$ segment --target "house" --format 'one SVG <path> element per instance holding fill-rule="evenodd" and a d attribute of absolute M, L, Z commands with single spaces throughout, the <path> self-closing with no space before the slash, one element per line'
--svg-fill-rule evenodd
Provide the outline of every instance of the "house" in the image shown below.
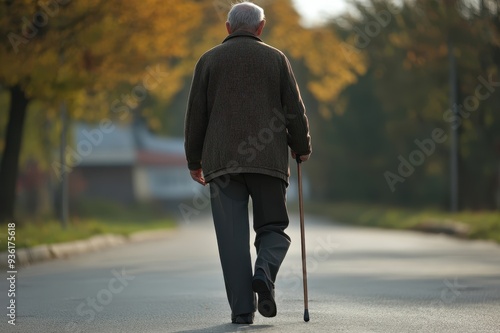
<path fill-rule="evenodd" d="M 143 122 L 135 122 L 129 125 L 116 125 L 108 126 L 105 131 L 97 125 L 78 123 L 74 126 L 74 151 L 79 153 L 80 157 L 69 176 L 70 194 L 81 199 L 102 199 L 120 202 L 125 204 L 148 201 L 178 201 L 191 198 L 195 194 L 196 184 L 192 180 L 188 171 L 184 153 L 183 139 L 175 138 L 159 137 L 151 133 Z"/>

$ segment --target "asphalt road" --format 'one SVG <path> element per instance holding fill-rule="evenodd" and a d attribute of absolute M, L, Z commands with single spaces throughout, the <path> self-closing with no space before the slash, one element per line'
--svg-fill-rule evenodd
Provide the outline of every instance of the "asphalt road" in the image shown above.
<path fill-rule="evenodd" d="M 293 217 L 290 232 L 293 242 L 276 285 L 278 317 L 265 319 L 257 313 L 254 325 L 230 325 L 230 312 L 225 296 L 212 222 L 207 218 L 183 225 L 165 240 L 131 244 L 71 258 L 37 264 L 20 270 L 16 282 L 16 326 L 8 325 L 7 294 L 8 284 L 5 278 L 0 281 L 2 313 L 1 332 L 242 332 L 399 332 L 500 332 L 500 246 L 486 242 L 469 242 L 438 235 L 344 227 L 319 219 L 306 216 L 306 232 L 308 256 L 310 323 L 303 322 L 303 295 L 301 281 L 300 238 L 297 217 Z"/>

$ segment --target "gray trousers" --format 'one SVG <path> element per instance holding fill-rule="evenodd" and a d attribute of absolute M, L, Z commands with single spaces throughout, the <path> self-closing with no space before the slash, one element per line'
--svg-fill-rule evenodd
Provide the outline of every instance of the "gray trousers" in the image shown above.
<path fill-rule="evenodd" d="M 253 205 L 253 228 L 256 233 L 254 245 L 257 253 L 255 265 L 255 271 L 266 275 L 269 288 L 274 288 L 274 284 L 278 271 L 290 245 L 290 238 L 284 231 L 289 223 L 286 207 L 286 183 L 281 179 L 261 174 L 249 173 L 223 175 L 210 182 L 211 204 L 220 258 L 228 300 L 233 315 L 250 313 L 256 311 L 255 297 L 252 288 L 252 265 L 250 251 L 250 238 L 248 204 L 251 196 Z"/>

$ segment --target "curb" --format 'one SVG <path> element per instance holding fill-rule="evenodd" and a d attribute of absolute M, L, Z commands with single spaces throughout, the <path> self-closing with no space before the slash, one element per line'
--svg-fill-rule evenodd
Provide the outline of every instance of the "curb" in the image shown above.
<path fill-rule="evenodd" d="M 163 229 L 147 231 L 142 231 L 131 234 L 127 236 L 112 234 L 97 235 L 87 239 L 61 243 L 39 245 L 34 247 L 17 249 L 15 253 L 16 257 L 16 267 L 24 267 L 39 262 L 57 259 L 62 259 L 86 253 L 94 252 L 100 250 L 115 247 L 126 244 L 160 240 L 165 239 L 175 233 L 176 229 Z M 9 253 L 6 251 L 0 253 L 0 268 L 7 268 L 7 262 Z"/>

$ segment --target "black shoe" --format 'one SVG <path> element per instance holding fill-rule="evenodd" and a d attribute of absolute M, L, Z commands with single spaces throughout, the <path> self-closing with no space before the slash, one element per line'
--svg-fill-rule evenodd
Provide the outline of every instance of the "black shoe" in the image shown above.
<path fill-rule="evenodd" d="M 254 317 L 254 313 L 250 313 L 248 314 L 244 314 L 233 316 L 232 314 L 232 323 L 235 324 L 253 324 Z"/>
<path fill-rule="evenodd" d="M 265 317 L 275 317 L 277 313 L 276 303 L 274 297 L 274 289 L 269 288 L 266 282 L 266 278 L 259 275 L 257 275 L 253 278 L 252 285 L 252 290 L 258 294 L 258 310 L 261 315 Z"/>

